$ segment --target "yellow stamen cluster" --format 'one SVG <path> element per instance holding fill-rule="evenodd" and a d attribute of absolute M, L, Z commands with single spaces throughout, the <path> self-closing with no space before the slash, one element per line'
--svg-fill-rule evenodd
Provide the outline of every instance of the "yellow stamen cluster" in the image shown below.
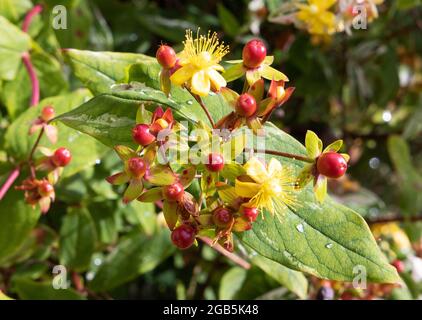
<path fill-rule="evenodd" d="M 186 30 L 186 40 L 183 42 L 184 46 L 183 54 L 185 59 L 189 60 L 189 62 L 197 66 L 203 68 L 205 64 L 211 66 L 219 63 L 224 56 L 229 52 L 229 46 L 224 45 L 224 41 L 220 44 L 216 32 L 211 33 L 210 30 L 206 36 L 199 34 L 199 30 L 198 28 L 196 39 L 193 38 L 193 34 L 191 30 Z"/>

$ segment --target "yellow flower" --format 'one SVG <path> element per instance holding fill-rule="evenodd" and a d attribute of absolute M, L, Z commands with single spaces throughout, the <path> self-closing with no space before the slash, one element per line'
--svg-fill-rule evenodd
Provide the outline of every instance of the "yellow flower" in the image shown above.
<path fill-rule="evenodd" d="M 301 4 L 297 5 L 300 10 L 297 14 L 297 18 L 304 23 L 307 27 L 309 33 L 314 34 L 333 34 L 336 30 L 336 17 L 334 13 L 328 10 L 337 0 L 308 0 L 309 5 Z"/>
<path fill-rule="evenodd" d="M 295 178 L 289 169 L 283 168 L 280 162 L 273 157 L 269 162 L 267 167 L 256 158 L 252 158 L 243 166 L 246 172 L 246 176 L 241 176 L 236 179 L 235 186 L 235 191 L 238 196 L 250 199 L 247 205 L 261 209 L 266 208 L 270 213 L 274 214 L 277 209 L 281 211 L 295 204 L 294 187 Z"/>
<path fill-rule="evenodd" d="M 179 63 L 182 67 L 175 72 L 170 78 L 171 82 L 177 85 L 187 85 L 193 93 L 202 96 L 206 96 L 211 89 L 217 91 L 226 86 L 226 81 L 218 71 L 225 71 L 219 63 L 224 55 L 228 54 L 228 47 L 222 43 L 220 44 L 216 33 L 211 34 L 210 31 L 207 36 L 199 35 L 199 29 L 196 39 L 193 39 L 191 30 L 186 31 L 186 38 L 183 51 L 179 55 Z"/>

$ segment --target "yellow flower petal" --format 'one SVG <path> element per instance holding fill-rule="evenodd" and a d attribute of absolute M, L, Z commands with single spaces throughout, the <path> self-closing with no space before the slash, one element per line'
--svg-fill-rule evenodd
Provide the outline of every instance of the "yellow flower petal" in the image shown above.
<path fill-rule="evenodd" d="M 215 70 L 211 68 L 210 68 L 207 73 L 208 76 L 211 82 L 212 87 L 217 91 L 219 91 L 221 88 L 226 86 L 227 85 L 226 81 L 222 75 Z"/>
<path fill-rule="evenodd" d="M 244 182 L 237 179 L 236 178 L 235 185 L 235 191 L 238 196 L 245 198 L 251 198 L 255 196 L 260 190 L 261 189 L 261 185 L 256 183 L 250 182 Z"/>
<path fill-rule="evenodd" d="M 256 158 L 254 157 L 250 159 L 249 159 L 245 165 L 244 165 L 247 175 L 251 177 L 254 181 L 259 183 L 263 183 L 268 177 L 267 171 L 264 164 Z"/>
<path fill-rule="evenodd" d="M 271 177 L 275 176 L 276 174 L 282 170 L 282 166 L 280 162 L 274 158 L 271 158 L 268 165 L 268 175 Z"/>
<path fill-rule="evenodd" d="M 196 68 L 191 64 L 187 64 L 175 72 L 170 78 L 171 82 L 177 85 L 181 85 L 188 81 L 194 74 L 196 72 Z"/>
<path fill-rule="evenodd" d="M 209 94 L 211 84 L 210 83 L 210 79 L 205 71 L 201 70 L 193 74 L 191 81 L 191 88 L 192 92 L 196 94 L 201 96 L 205 96 Z"/>

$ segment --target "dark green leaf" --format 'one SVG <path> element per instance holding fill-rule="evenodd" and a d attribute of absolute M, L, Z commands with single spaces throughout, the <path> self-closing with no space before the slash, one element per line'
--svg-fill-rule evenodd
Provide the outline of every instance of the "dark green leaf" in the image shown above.
<path fill-rule="evenodd" d="M 59 254 L 60 264 L 65 265 L 66 267 L 76 271 L 85 271 L 89 266 L 92 254 L 95 248 L 96 238 L 95 225 L 87 209 L 83 208 L 73 208 L 75 209 L 70 209 L 66 216 L 64 217 L 60 231 L 60 239 Z"/>

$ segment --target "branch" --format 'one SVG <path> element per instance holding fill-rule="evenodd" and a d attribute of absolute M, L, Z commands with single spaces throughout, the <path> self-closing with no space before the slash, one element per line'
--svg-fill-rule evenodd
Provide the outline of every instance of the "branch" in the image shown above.
<path fill-rule="evenodd" d="M 34 6 L 26 15 L 23 22 L 22 26 L 22 30 L 27 33 L 29 29 L 31 23 L 34 16 L 38 15 L 43 10 L 42 5 L 38 4 L 39 5 Z"/>
<path fill-rule="evenodd" d="M 30 55 L 27 51 L 22 54 L 22 59 L 25 66 L 29 75 L 32 87 L 32 90 L 30 106 L 34 106 L 38 104 L 40 99 L 40 92 L 39 81 L 34 67 L 31 61 Z M 26 15 L 22 26 L 22 30 L 27 33 L 33 18 L 42 11 L 42 5 L 35 5 Z"/>
<path fill-rule="evenodd" d="M 256 148 L 252 149 L 245 149 L 248 151 L 254 150 L 254 153 L 264 152 L 265 154 L 269 154 L 283 157 L 290 158 L 294 160 L 303 161 L 303 162 L 312 163 L 314 162 L 314 160 L 310 158 L 303 156 L 289 153 L 272 150 L 265 150 L 259 151 Z"/>
<path fill-rule="evenodd" d="M 411 217 L 405 216 L 397 216 L 383 217 L 371 219 L 367 219 L 366 222 L 371 225 L 372 224 L 382 223 L 397 222 L 413 222 L 422 221 L 422 215 L 417 215 L 419 216 L 409 216 Z"/>
<path fill-rule="evenodd" d="M 24 52 L 22 55 L 22 59 L 25 66 L 29 75 L 32 86 L 32 92 L 30 106 L 34 106 L 38 104 L 39 102 L 40 96 L 39 81 L 35 71 L 35 69 L 31 61 L 30 56 L 28 52 Z"/>
<path fill-rule="evenodd" d="M 246 261 L 237 255 L 224 249 L 221 245 L 217 243 L 213 245 L 213 240 L 207 237 L 203 236 L 200 236 L 196 238 L 198 238 L 204 242 L 206 244 L 232 261 L 241 267 L 247 270 L 250 269 L 251 265 Z"/>
<path fill-rule="evenodd" d="M 18 177 L 20 173 L 20 168 L 18 167 L 16 167 L 10 174 L 7 179 L 3 185 L 0 189 L 0 200 L 2 200 L 5 195 L 10 188 Z"/>

